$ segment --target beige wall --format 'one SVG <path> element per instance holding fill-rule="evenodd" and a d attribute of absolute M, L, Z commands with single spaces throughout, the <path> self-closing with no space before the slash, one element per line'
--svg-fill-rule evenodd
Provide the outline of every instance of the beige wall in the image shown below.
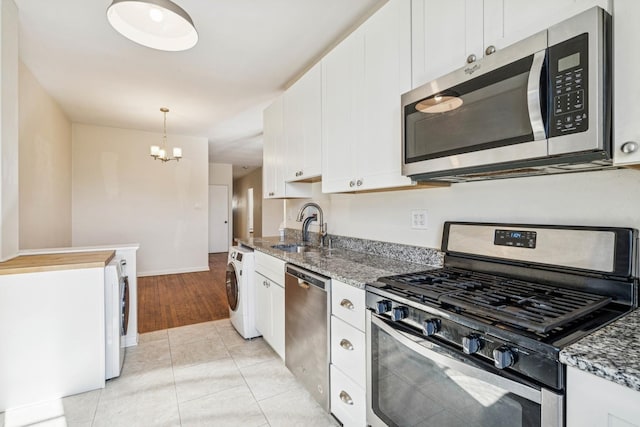
<path fill-rule="evenodd" d="M 234 237 L 247 237 L 248 233 L 247 192 L 248 188 L 253 188 L 254 200 L 254 229 L 253 236 L 257 237 L 268 236 L 277 236 L 279 226 L 283 220 L 283 211 L 284 205 L 283 200 L 275 199 L 262 199 L 262 168 L 260 168 L 241 178 L 234 180 L 233 205 L 233 221 L 234 225 L 233 232 Z"/>
<path fill-rule="evenodd" d="M 456 184 L 447 188 L 384 192 L 378 193 L 322 195 L 320 183 L 314 184 L 314 200 L 320 204 L 324 211 L 329 233 L 333 234 L 437 248 L 441 245 L 443 222 L 449 220 L 578 225 L 620 226 L 640 228 L 640 170 L 616 170 Z M 410 214 L 412 209 L 423 209 L 427 210 L 428 230 L 416 230 L 410 228 Z M 300 205 L 309 200 L 287 200 L 286 205 L 286 222 L 288 227 L 299 228 L 301 224 L 294 220 Z M 318 231 L 313 222 L 312 231 Z"/>
<path fill-rule="evenodd" d="M 45 91 L 27 67 L 20 63 L 19 86 L 19 235 L 20 249 L 34 249 L 71 246 L 71 123 L 59 106 Z"/>
<path fill-rule="evenodd" d="M 19 214 L 18 153 L 19 149 L 18 134 L 18 87 L 19 83 L 18 58 L 18 10 L 13 0 L 0 0 L 0 147 L 0 218 L 0 262 L 9 259 L 17 255 L 19 247 Z"/>
<path fill-rule="evenodd" d="M 73 177 L 72 182 L 73 246 L 110 244 L 139 243 L 138 260 L 138 275 L 165 274 L 208 270 L 208 150 L 206 138 L 168 135 L 168 146 L 181 146 L 184 156 L 182 160 L 163 163 L 149 157 L 149 146 L 160 142 L 162 134 L 157 133 L 78 124 L 72 124 Z"/>

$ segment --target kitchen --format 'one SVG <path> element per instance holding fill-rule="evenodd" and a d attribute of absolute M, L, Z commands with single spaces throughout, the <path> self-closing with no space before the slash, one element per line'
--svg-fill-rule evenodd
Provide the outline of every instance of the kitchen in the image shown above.
<path fill-rule="evenodd" d="M 488 220 L 495 222 L 622 226 L 638 228 L 637 201 L 632 195 L 638 183 L 637 171 L 623 169 L 590 173 L 503 180 L 453 185 L 449 187 L 359 194 L 326 194 L 321 191 L 325 181 L 311 184 L 311 198 L 323 207 L 329 234 L 413 245 L 422 247 L 439 248 L 445 221 L 454 219 L 471 221 Z M 304 201 L 286 200 L 284 219 L 287 228 L 299 228 L 294 216 Z M 411 229 L 410 215 L 413 210 L 426 211 L 427 229 Z M 276 227 L 264 235 L 277 235 L 277 222 Z"/>

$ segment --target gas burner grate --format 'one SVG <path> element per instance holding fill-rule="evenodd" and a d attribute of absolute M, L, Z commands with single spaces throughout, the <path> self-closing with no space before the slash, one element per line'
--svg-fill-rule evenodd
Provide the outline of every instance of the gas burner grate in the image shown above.
<path fill-rule="evenodd" d="M 424 300 L 425 298 L 440 304 L 447 304 L 480 317 L 506 323 L 544 334 L 596 310 L 611 302 L 611 298 L 575 290 L 483 273 L 445 268 L 444 269 L 382 278 L 378 280 L 396 290 L 400 290 Z"/>

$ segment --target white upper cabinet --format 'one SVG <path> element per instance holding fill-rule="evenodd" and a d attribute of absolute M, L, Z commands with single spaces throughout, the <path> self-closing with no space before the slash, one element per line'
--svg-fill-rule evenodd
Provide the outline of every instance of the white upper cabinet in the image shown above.
<path fill-rule="evenodd" d="M 638 69 L 640 69 L 640 60 L 636 52 L 640 43 L 640 30 L 638 26 L 638 18 L 640 14 L 640 2 L 636 0 L 615 0 L 614 7 L 614 77 L 614 119 L 613 146 L 614 163 L 620 165 L 640 164 L 640 105 L 637 101 L 640 97 L 640 81 L 638 77 Z"/>
<path fill-rule="evenodd" d="M 391 0 L 326 56 L 322 61 L 322 188 L 324 193 L 369 190 L 411 185 L 411 179 L 401 176 L 401 126 L 400 95 L 411 88 L 411 66 L 410 2 L 403 0 Z"/>
<path fill-rule="evenodd" d="M 263 198 L 280 198 L 311 197 L 311 184 L 305 183 L 286 183 L 284 177 L 284 167 L 285 147 L 283 117 L 284 102 L 281 95 L 276 101 L 264 110 L 263 119 Z"/>
<path fill-rule="evenodd" d="M 416 87 L 482 58 L 493 52 L 527 37 L 594 6 L 598 5 L 611 13 L 610 1 L 603 0 L 412 0 L 412 85 Z"/>
<path fill-rule="evenodd" d="M 322 128 L 321 89 L 321 65 L 319 62 L 305 74 L 284 93 L 284 134 L 286 145 L 285 168 L 285 181 L 296 181 L 319 177 L 321 173 L 321 146 L 322 142 L 321 135 Z"/>

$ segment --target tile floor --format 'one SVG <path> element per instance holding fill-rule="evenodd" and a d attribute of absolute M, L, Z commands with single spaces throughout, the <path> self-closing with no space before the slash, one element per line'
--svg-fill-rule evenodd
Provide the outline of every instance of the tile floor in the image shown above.
<path fill-rule="evenodd" d="M 108 381 L 105 388 L 61 399 L 64 416 L 40 422 L 21 422 L 9 413 L 0 415 L 0 427 L 13 427 L 18 425 L 83 427 L 122 426 L 132 427 L 137 426 L 298 426 L 313 427 L 338 426 L 337 422 L 318 405 L 295 379 L 278 356 L 260 337 L 246 342 L 233 328 L 228 319 L 142 334 L 138 347 L 128 347 L 123 372 L 119 378 Z"/>

